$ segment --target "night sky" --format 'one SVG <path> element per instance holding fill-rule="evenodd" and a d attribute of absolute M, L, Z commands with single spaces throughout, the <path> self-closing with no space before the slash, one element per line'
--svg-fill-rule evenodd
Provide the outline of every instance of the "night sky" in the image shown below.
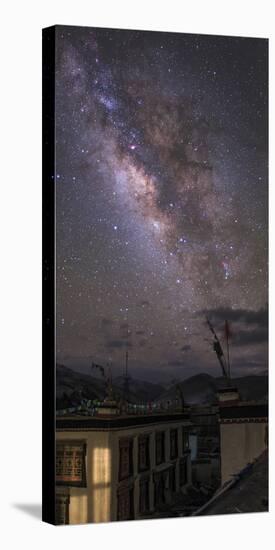
<path fill-rule="evenodd" d="M 56 104 L 56 174 L 57 290 L 57 361 L 81 369 L 95 361 L 105 365 L 111 361 L 115 375 L 122 373 L 126 347 L 129 351 L 129 369 L 132 376 L 155 381 L 184 378 L 203 371 L 219 377 L 219 366 L 211 346 L 211 336 L 204 317 L 209 316 L 223 341 L 223 323 L 228 318 L 232 329 L 231 352 L 233 376 L 262 372 L 267 369 L 267 41 L 262 39 L 239 38 L 71 27 L 57 27 Z"/>

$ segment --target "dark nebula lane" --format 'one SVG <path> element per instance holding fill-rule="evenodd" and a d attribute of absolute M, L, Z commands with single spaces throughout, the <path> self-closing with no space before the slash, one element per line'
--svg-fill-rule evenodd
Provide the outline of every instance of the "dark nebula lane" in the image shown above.
<path fill-rule="evenodd" d="M 56 131 L 57 267 L 57 361 L 80 368 L 88 365 L 91 361 L 111 362 L 118 373 L 122 370 L 127 339 L 130 356 L 130 365 L 134 376 L 156 380 L 186 377 L 203 371 L 218 375 L 218 366 L 210 346 L 205 318 L 206 311 L 216 322 L 219 331 L 225 318 L 232 322 L 232 368 L 236 375 L 261 372 L 267 367 L 267 40 L 69 27 L 58 27 L 56 86 L 57 124 Z"/>

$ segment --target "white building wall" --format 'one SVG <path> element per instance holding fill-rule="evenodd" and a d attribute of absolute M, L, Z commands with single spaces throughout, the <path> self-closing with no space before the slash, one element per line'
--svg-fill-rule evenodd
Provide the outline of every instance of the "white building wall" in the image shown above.
<path fill-rule="evenodd" d="M 264 450 L 266 447 L 266 435 L 267 423 L 263 422 L 231 422 L 221 424 L 220 428 L 221 440 L 221 484 L 223 484 L 241 471 L 249 462 L 253 462 Z"/>
<path fill-rule="evenodd" d="M 133 438 L 133 477 L 128 480 L 134 484 L 134 516 L 136 520 L 139 516 L 139 491 L 140 475 L 138 471 L 138 437 L 143 434 L 149 434 L 150 464 L 150 491 L 149 495 L 150 511 L 154 511 L 154 485 L 152 471 L 161 469 L 164 465 L 156 466 L 155 459 L 155 431 L 165 431 L 165 461 L 168 467 L 170 463 L 170 429 L 178 428 L 178 445 L 179 457 L 174 462 L 176 466 L 176 491 L 180 491 L 179 480 L 179 461 L 183 451 L 182 444 L 182 429 L 183 423 L 167 422 L 158 424 L 133 427 L 124 429 L 77 431 L 57 431 L 56 436 L 57 440 L 85 440 L 87 445 L 86 464 L 87 487 L 70 487 L 69 524 L 117 521 L 117 490 L 119 486 L 119 440 L 124 437 Z M 188 468 L 188 483 L 191 483 L 191 468 L 189 463 Z"/>

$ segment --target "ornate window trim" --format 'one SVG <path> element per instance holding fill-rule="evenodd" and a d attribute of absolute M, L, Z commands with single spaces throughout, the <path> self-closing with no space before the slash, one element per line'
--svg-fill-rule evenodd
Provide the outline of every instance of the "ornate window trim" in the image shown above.
<path fill-rule="evenodd" d="M 56 440 L 56 486 L 83 487 L 87 487 L 86 470 L 86 458 L 87 446 L 86 441 L 80 440 Z M 70 475 L 66 475 L 66 466 L 65 462 L 66 458 L 66 453 L 72 453 L 72 460 L 81 460 L 81 475 L 79 475 L 79 479 L 73 479 Z M 63 463 L 61 467 L 62 473 L 58 474 L 58 456 L 60 448 L 62 449 L 61 456 L 63 455 Z"/>

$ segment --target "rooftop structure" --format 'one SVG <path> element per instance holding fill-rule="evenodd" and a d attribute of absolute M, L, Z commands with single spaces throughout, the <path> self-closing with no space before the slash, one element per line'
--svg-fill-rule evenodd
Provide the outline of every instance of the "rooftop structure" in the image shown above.
<path fill-rule="evenodd" d="M 218 402 L 220 406 L 229 406 L 236 405 L 239 403 L 240 399 L 239 393 L 237 388 L 232 386 L 226 386 L 228 387 L 219 388 L 217 392 L 217 396 Z"/>

